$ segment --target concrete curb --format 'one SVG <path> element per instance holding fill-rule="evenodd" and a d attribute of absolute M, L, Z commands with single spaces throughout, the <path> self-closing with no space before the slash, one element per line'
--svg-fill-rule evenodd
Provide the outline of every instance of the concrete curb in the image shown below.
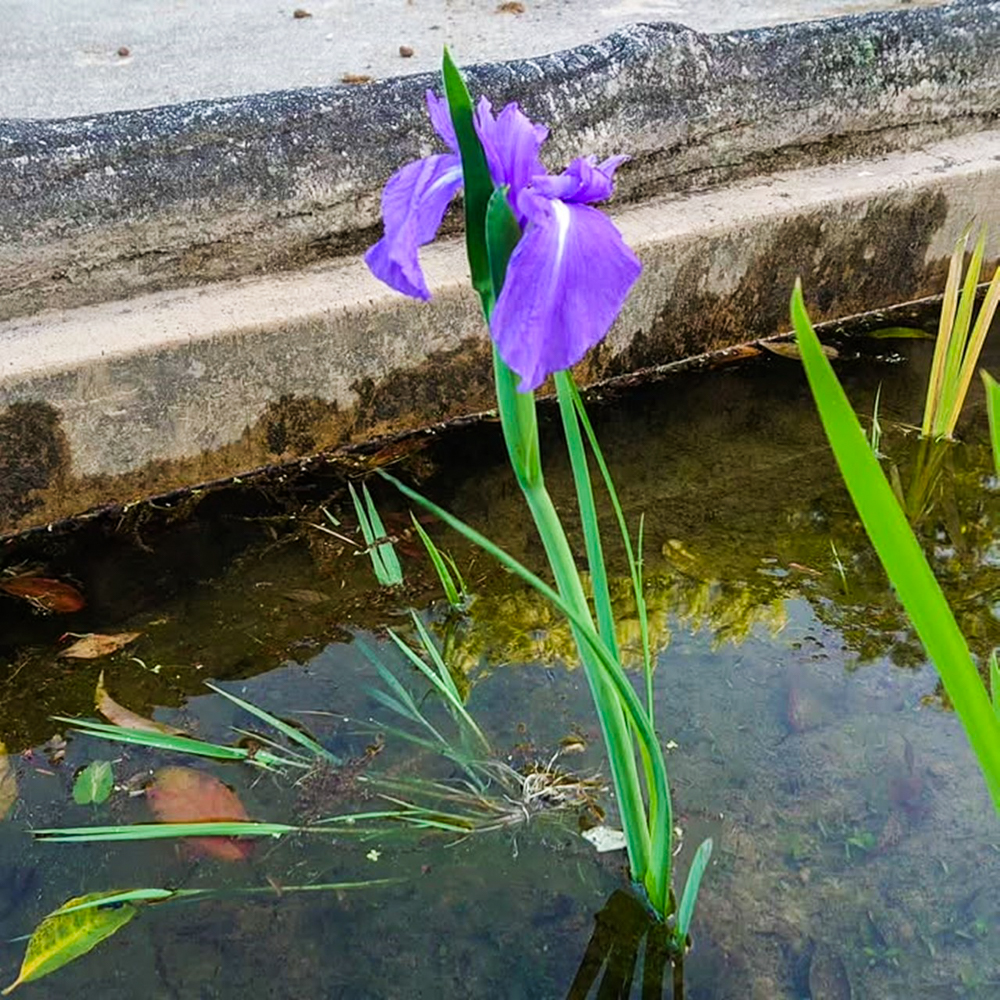
<path fill-rule="evenodd" d="M 486 409 L 491 401 L 488 345 L 465 276 L 460 240 L 442 240 L 423 255 L 434 301 L 413 303 L 378 285 L 351 251 L 372 240 L 379 187 L 397 163 L 430 150 L 418 77 L 357 90 L 341 88 L 67 121 L 6 123 L 0 131 L 0 176 L 12 181 L 17 198 L 0 204 L 0 300 L 14 317 L 0 324 L 0 534 L 31 527 L 96 506 L 134 500 L 335 446 Z M 977 3 L 706 37 L 673 25 L 640 26 L 573 53 L 471 71 L 474 90 L 488 90 L 497 104 L 517 96 L 537 118 L 555 122 L 553 164 L 580 152 L 638 151 L 616 203 L 617 221 L 643 260 L 645 272 L 615 330 L 580 375 L 588 381 L 765 336 L 786 328 L 788 291 L 801 274 L 815 320 L 833 319 L 938 292 L 953 242 L 974 217 L 1000 233 L 1000 132 L 989 127 L 1000 109 L 1000 2 Z M 74 284 L 53 275 L 59 260 L 77 276 Z"/>
<path fill-rule="evenodd" d="M 0 121 L 0 312 L 0 319 L 243 275 L 291 269 L 361 249 L 376 235 L 380 186 L 399 165 L 435 148 L 421 97 L 438 79 L 425 74 L 373 84 L 285 92 L 56 121 Z M 585 151 L 605 155 L 628 149 L 635 159 L 622 173 L 618 199 L 628 201 L 771 171 L 903 148 L 979 128 L 1000 113 L 1000 1 L 971 0 L 948 7 L 897 11 L 709 36 L 672 24 L 636 25 L 598 43 L 537 59 L 471 68 L 470 86 L 499 104 L 518 99 L 532 116 L 553 126 L 547 155 L 558 165 Z"/>

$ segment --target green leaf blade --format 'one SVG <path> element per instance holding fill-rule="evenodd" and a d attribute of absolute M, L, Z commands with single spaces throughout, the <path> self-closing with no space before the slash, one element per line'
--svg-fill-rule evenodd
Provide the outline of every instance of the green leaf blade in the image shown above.
<path fill-rule="evenodd" d="M 1000 726 L 961 631 L 894 494 L 868 444 L 856 416 L 818 342 L 805 308 L 800 285 L 797 281 L 791 300 L 791 313 L 806 372 L 826 434 L 860 518 L 902 604 L 944 684 L 977 757 L 995 805 L 1000 812 Z"/>

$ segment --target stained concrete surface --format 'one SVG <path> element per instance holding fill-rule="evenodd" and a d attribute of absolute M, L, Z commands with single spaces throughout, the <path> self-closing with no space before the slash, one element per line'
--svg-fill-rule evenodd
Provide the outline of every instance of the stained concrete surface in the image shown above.
<path fill-rule="evenodd" d="M 346 259 L 294 272 L 37 315 L 1 325 L 0 404 L 35 398 L 48 401 L 26 428 L 23 414 L 0 427 L 0 449 L 24 449 L 7 461 L 19 474 L 0 481 L 0 535 L 102 503 L 121 503 L 303 454 L 484 409 L 492 403 L 488 342 L 464 276 L 463 242 L 453 237 L 426 248 L 423 259 L 433 301 L 415 304 L 379 285 L 358 260 Z M 611 335 L 580 374 L 585 382 L 787 330 L 787 299 L 795 278 L 801 275 L 814 319 L 832 319 L 940 291 L 954 239 L 975 215 L 995 233 L 987 256 L 1000 258 L 1000 203 L 992 194 L 1000 183 L 1000 133 L 994 130 L 868 161 L 781 172 L 699 193 L 650 200 L 615 212 L 616 223 L 644 262 L 644 273 Z"/>
<path fill-rule="evenodd" d="M 700 31 L 715 32 L 902 6 L 907 0 L 739 0 L 531 0 L 504 5 L 503 0 L 239 0 L 128 0 L 1 0 L 0 5 L 0 118 L 56 118 L 338 83 L 346 74 L 382 78 L 436 70 L 445 43 L 463 63 L 502 61 L 545 54 L 595 40 L 624 25 L 640 21 L 675 21 Z M 400 56 L 400 46 L 414 50 L 410 57 Z"/>
<path fill-rule="evenodd" d="M 457 217 L 424 256 L 433 302 L 414 303 L 378 285 L 363 267 L 359 252 L 377 237 L 380 186 L 399 163 L 434 149 L 421 94 L 433 77 L 417 75 L 358 86 L 289 90 L 72 119 L 0 122 L 0 536 L 101 505 L 129 505 L 138 499 L 481 409 L 490 404 L 489 347 L 465 274 Z M 992 227 L 989 260 L 1000 258 L 1000 131 L 1000 0 L 966 0 L 950 5 L 705 35 L 675 24 L 639 25 L 560 54 L 470 68 L 469 85 L 500 103 L 515 99 L 553 128 L 547 154 L 554 168 L 580 153 L 631 152 L 610 210 L 644 262 L 644 273 L 619 323 L 579 373 L 585 382 L 775 333 L 787 327 L 787 295 L 800 275 L 815 319 L 832 319 L 939 291 L 953 242 L 974 217 Z"/>

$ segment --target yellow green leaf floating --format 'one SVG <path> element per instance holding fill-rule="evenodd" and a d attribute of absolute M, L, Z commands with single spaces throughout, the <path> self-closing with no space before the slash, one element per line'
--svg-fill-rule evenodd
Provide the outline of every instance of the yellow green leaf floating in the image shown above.
<path fill-rule="evenodd" d="M 41 978 L 88 952 L 131 920 L 139 909 L 131 902 L 112 902 L 105 906 L 78 907 L 83 904 L 109 897 L 121 896 L 120 891 L 93 893 L 71 899 L 44 918 L 31 935 L 18 977 L 12 984 L 0 991 L 0 995 L 6 996 L 21 984 Z"/>

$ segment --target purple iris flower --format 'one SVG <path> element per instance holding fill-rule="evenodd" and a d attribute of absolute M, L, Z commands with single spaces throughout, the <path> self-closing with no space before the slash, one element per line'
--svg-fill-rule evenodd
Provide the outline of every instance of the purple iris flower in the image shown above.
<path fill-rule="evenodd" d="M 606 200 L 612 193 L 614 171 L 628 158 L 620 155 L 598 163 L 595 157 L 577 158 L 561 175 L 549 175 L 538 156 L 549 130 L 532 122 L 512 103 L 494 117 L 490 103 L 483 97 L 475 113 L 475 123 L 494 185 L 509 187 L 508 198 L 524 232 L 510 259 L 503 287 L 495 305 L 489 326 L 502 360 L 520 376 L 520 392 L 533 391 L 549 374 L 571 367 L 607 335 L 642 267 L 609 218 L 588 204 Z M 462 185 L 461 161 L 446 102 L 428 91 L 428 108 L 433 127 L 451 151 L 405 165 L 388 182 L 381 196 L 385 235 L 364 257 L 375 276 L 400 292 L 422 299 L 431 297 L 418 262 L 418 247 L 433 240 L 450 201 Z"/>

